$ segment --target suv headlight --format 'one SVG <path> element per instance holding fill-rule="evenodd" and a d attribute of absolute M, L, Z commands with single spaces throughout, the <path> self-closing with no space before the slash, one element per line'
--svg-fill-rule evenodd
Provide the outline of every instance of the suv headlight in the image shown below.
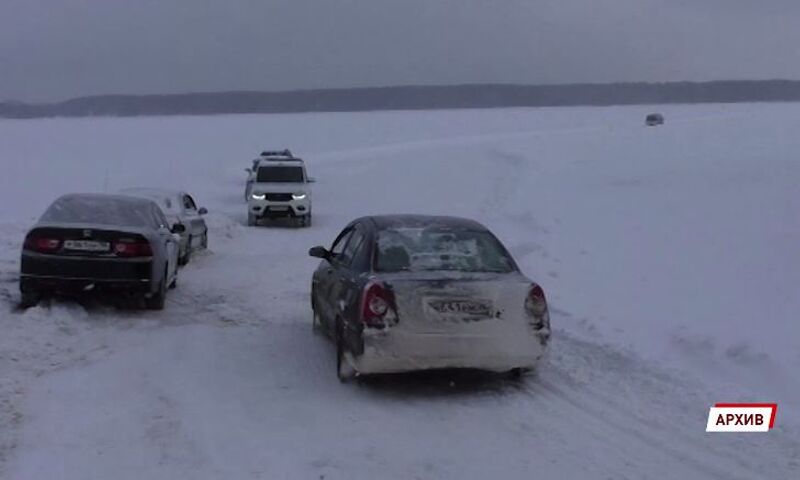
<path fill-rule="evenodd" d="M 252 199 L 257 200 L 264 200 L 265 198 L 265 194 L 261 193 L 253 193 L 251 196 Z"/>
<path fill-rule="evenodd" d="M 291 197 L 295 200 L 301 200 L 306 198 L 306 193 L 293 193 Z"/>

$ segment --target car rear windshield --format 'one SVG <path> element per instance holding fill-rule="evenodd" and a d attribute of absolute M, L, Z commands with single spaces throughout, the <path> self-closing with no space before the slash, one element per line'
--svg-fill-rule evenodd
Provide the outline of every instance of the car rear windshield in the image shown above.
<path fill-rule="evenodd" d="M 132 226 L 141 227 L 151 225 L 153 220 L 149 216 L 146 203 L 116 198 L 78 197 L 67 197 L 56 200 L 45 212 L 40 219 L 44 222 L 65 223 L 86 223 L 119 226 Z"/>
<path fill-rule="evenodd" d="M 269 167 L 260 167 L 257 172 L 257 182 L 268 183 L 300 183 L 304 182 L 303 171 L 302 167 L 296 166 L 273 166 Z"/>
<path fill-rule="evenodd" d="M 499 272 L 506 273 L 514 270 L 514 263 L 497 239 L 487 231 L 430 229 L 422 228 L 395 228 L 378 232 L 375 270 L 386 272 L 409 271 L 451 271 L 474 272 Z"/>

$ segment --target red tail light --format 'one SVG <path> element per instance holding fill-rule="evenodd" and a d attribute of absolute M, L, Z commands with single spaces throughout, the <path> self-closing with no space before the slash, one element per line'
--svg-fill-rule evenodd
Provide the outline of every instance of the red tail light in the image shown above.
<path fill-rule="evenodd" d="M 547 313 L 547 303 L 543 289 L 537 284 L 532 284 L 525 302 L 525 309 L 527 314 L 532 317 L 541 318 Z"/>
<path fill-rule="evenodd" d="M 61 240 L 56 238 L 44 237 L 38 237 L 32 236 L 25 239 L 23 247 L 24 249 L 41 253 L 52 253 L 58 250 L 61 246 Z"/>
<path fill-rule="evenodd" d="M 153 252 L 149 243 L 145 241 L 123 240 L 125 239 L 113 243 L 113 251 L 117 256 L 129 258 L 130 257 L 147 257 L 152 256 Z"/>
<path fill-rule="evenodd" d="M 389 323 L 396 323 L 396 318 L 394 296 L 392 292 L 385 287 L 382 283 L 371 282 L 366 285 L 362 294 L 361 309 L 361 319 L 365 326 L 375 328 L 384 328 Z"/>

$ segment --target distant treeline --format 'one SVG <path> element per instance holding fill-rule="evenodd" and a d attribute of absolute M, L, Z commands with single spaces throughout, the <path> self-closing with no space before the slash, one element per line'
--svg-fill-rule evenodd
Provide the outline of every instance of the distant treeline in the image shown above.
<path fill-rule="evenodd" d="M 82 97 L 58 103 L 44 104 L 29 104 L 17 102 L 0 103 L 0 117 L 11 118 L 164 115 L 193 115 L 247 113 L 328 112 L 349 111 L 558 106 L 592 106 L 681 103 L 715 103 L 800 101 L 800 81 L 770 80 L 766 81 L 724 81 L 702 82 L 528 85 L 482 84 L 445 86 L 413 86 L 304 90 L 277 92 L 242 91 L 151 95 L 107 95 Z"/>

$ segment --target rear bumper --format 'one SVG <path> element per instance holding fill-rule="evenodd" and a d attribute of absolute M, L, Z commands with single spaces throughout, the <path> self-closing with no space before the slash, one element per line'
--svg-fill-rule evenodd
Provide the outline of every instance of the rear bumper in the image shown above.
<path fill-rule="evenodd" d="M 541 336 L 534 333 L 520 336 L 499 336 L 477 335 L 411 334 L 388 330 L 389 331 L 365 331 L 363 337 L 364 349 L 362 355 L 352 356 L 348 359 L 356 371 L 363 374 L 404 372 L 421 370 L 459 368 L 503 372 L 516 368 L 533 368 L 544 354 L 546 349 L 546 343 Z"/>
<path fill-rule="evenodd" d="M 20 290 L 25 293 L 33 292 L 44 293 L 68 293 L 94 290 L 149 293 L 151 289 L 152 258 L 132 259 L 73 257 L 40 254 L 24 252 L 21 259 Z"/>

